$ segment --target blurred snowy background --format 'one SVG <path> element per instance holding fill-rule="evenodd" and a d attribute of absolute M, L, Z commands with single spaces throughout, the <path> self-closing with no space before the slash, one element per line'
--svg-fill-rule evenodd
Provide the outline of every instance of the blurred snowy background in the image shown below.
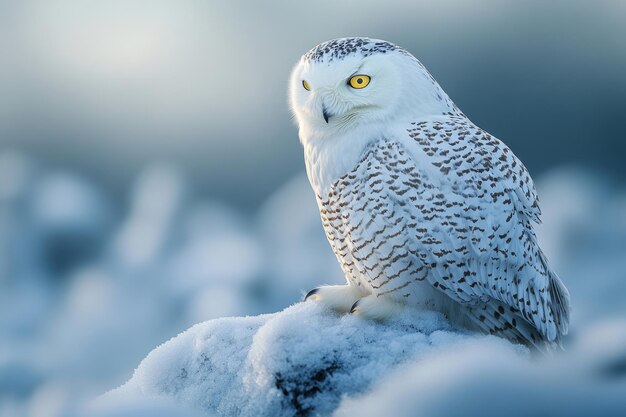
<path fill-rule="evenodd" d="M 286 83 L 291 67 L 302 53 L 323 40 L 350 35 L 365 35 L 395 41 L 417 55 L 472 121 L 504 140 L 525 163 L 537 181 L 544 217 L 538 232 L 544 249 L 573 295 L 572 337 L 626 318 L 626 142 L 623 125 L 626 108 L 626 2 L 605 0 L 590 2 L 494 1 L 385 2 L 384 6 L 369 0 L 308 4 L 276 2 L 25 0 L 0 4 L 0 416 L 62 416 L 75 401 L 120 385 L 149 350 L 193 324 L 216 317 L 274 312 L 300 299 L 302 292 L 322 283 L 342 282 L 341 274 L 322 232 L 313 195 L 304 176 L 301 149 L 286 104 Z"/>

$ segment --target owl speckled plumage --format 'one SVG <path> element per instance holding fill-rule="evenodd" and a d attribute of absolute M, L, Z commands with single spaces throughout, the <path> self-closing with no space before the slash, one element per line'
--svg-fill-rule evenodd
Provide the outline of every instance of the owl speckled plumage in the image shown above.
<path fill-rule="evenodd" d="M 383 320 L 405 306 L 442 311 L 454 323 L 539 348 L 558 345 L 568 329 L 569 295 L 564 285 L 548 265 L 535 236 L 532 222 L 539 222 L 540 212 L 535 187 L 527 170 L 507 146 L 472 123 L 450 99 L 422 64 L 407 51 L 391 43 L 367 38 L 343 38 L 322 43 L 304 55 L 293 70 L 290 83 L 290 101 L 304 149 L 308 177 L 315 193 L 326 235 L 347 279 L 347 285 L 320 287 L 310 292 L 305 299 L 326 303 L 334 309 Z"/>

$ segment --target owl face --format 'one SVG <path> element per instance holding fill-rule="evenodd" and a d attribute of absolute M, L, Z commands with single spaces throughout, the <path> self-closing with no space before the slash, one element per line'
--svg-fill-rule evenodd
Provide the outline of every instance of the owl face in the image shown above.
<path fill-rule="evenodd" d="M 400 57 L 393 54 L 379 54 L 366 56 L 362 54 L 354 53 L 340 59 L 322 60 L 306 59 L 306 55 L 294 68 L 290 82 L 290 102 L 292 110 L 300 127 L 325 131 L 341 129 L 358 124 L 379 122 L 389 117 L 402 91 L 397 61 Z"/>
<path fill-rule="evenodd" d="M 292 71 L 289 88 L 289 96 L 291 108 L 299 127 L 300 140 L 304 144 L 315 144 L 352 141 L 354 137 L 363 137 L 361 145 L 374 136 L 383 136 L 404 122 L 460 113 L 458 109 L 420 62 L 407 51 L 389 42 L 367 38 L 356 37 L 331 40 L 318 45 L 303 56 Z"/>

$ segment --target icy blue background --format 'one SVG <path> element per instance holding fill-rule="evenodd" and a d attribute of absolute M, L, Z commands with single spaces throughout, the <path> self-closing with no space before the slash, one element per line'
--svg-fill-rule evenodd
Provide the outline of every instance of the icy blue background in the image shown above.
<path fill-rule="evenodd" d="M 152 348 L 195 323 L 216 317 L 276 311 L 298 300 L 303 292 L 321 283 L 342 282 L 341 274 L 323 236 L 313 196 L 303 175 L 302 153 L 286 102 L 286 82 L 292 66 L 302 53 L 321 41 L 340 36 L 365 35 L 395 42 L 416 54 L 470 119 L 506 142 L 527 165 L 538 185 L 545 220 L 538 233 L 550 260 L 572 292 L 574 340 L 581 329 L 626 316 L 626 179 L 624 120 L 626 109 L 626 3 L 622 1 L 571 2 L 453 1 L 426 2 L 320 1 L 308 4 L 288 2 L 112 1 L 0 1 L 0 416 L 61 416 L 77 399 L 112 388 L 129 378 L 134 367 Z"/>
<path fill-rule="evenodd" d="M 622 156 L 626 150 L 622 124 L 626 106 L 626 24 L 626 5 L 621 0 L 579 1 L 463 1 L 459 0 L 380 2 L 370 0 L 286 2 L 122 0 L 85 2 L 74 0 L 37 1 L 27 0 L 0 4 L 0 95 L 0 128 L 2 145 L 16 147 L 57 166 L 75 169 L 114 191 L 118 199 L 127 189 L 128 182 L 150 161 L 163 158 L 185 167 L 197 186 L 208 195 L 224 198 L 246 208 L 255 207 L 283 181 L 303 168 L 301 153 L 286 104 L 286 86 L 289 72 L 301 54 L 322 41 L 341 36 L 369 36 L 389 40 L 408 49 L 420 59 L 464 112 L 476 123 L 507 142 L 536 175 L 559 164 L 575 163 L 602 169 L 620 179 L 626 178 Z"/>

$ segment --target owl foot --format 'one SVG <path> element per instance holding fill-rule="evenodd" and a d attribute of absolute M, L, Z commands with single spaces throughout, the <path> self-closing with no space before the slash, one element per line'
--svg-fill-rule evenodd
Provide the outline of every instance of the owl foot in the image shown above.
<path fill-rule="evenodd" d="M 350 313 L 360 316 L 367 319 L 382 321 L 391 317 L 404 308 L 404 306 L 385 297 L 378 297 L 374 295 L 370 295 L 356 301 L 350 309 Z"/>
<path fill-rule="evenodd" d="M 366 294 L 363 290 L 358 287 L 351 285 L 337 285 L 333 286 L 324 286 L 316 288 L 308 292 L 303 301 L 313 300 L 311 301 L 319 302 L 339 312 L 349 312 L 354 304 Z"/>

